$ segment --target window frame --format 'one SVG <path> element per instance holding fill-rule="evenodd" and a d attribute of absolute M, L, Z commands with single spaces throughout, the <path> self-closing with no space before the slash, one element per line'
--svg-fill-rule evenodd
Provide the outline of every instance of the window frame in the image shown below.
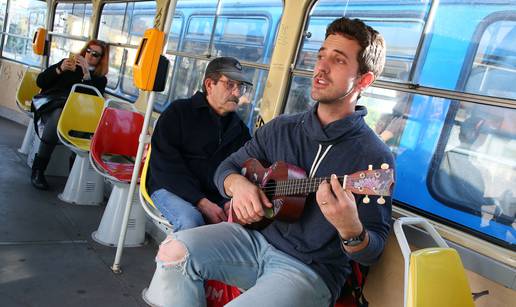
<path fill-rule="evenodd" d="M 1 29 L 0 30 L 0 58 L 6 59 L 13 62 L 18 63 L 32 67 L 41 67 L 41 60 L 36 57 L 35 56 L 36 62 L 23 61 L 19 59 L 7 57 L 5 54 L 5 47 L 7 43 L 9 37 L 19 38 L 29 43 L 25 44 L 25 48 L 28 45 L 32 46 L 33 35 L 31 35 L 30 30 L 31 27 L 45 27 L 44 23 L 48 14 L 48 8 L 45 1 L 39 0 L 35 1 L 45 3 L 44 7 L 41 7 L 41 11 L 38 10 L 39 13 L 44 12 L 43 23 L 44 24 L 38 25 L 29 24 L 31 11 L 27 16 L 27 22 L 29 26 L 28 33 L 29 36 L 21 35 L 13 33 L 9 33 L 7 30 L 8 25 L 10 21 L 10 11 L 12 7 L 12 2 L 15 0 L 5 0 L 6 4 L 5 8 L 4 21 Z M 32 52 L 29 54 L 34 55 Z M 32 50 L 32 47 L 28 48 Z"/>

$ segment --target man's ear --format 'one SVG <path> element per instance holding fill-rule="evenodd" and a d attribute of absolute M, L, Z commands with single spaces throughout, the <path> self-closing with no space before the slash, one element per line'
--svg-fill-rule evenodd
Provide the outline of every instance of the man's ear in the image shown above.
<path fill-rule="evenodd" d="M 214 84 L 213 80 L 209 78 L 206 78 L 203 82 L 204 86 L 206 90 L 206 94 L 207 94 L 211 93 L 212 89 L 212 88 Z"/>
<path fill-rule="evenodd" d="M 365 90 L 368 87 L 375 81 L 375 77 L 373 73 L 372 72 L 368 72 L 366 73 L 361 75 L 360 79 L 357 86 L 360 91 L 361 92 Z"/>

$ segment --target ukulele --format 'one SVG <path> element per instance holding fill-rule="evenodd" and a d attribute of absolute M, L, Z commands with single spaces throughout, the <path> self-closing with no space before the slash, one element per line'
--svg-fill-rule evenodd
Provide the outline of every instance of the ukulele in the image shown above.
<path fill-rule="evenodd" d="M 306 197 L 309 193 L 316 192 L 321 182 L 325 180 L 329 181 L 330 177 L 307 178 L 305 171 L 298 167 L 282 161 L 276 162 L 267 168 L 263 167 L 261 163 L 257 160 L 252 158 L 245 162 L 241 171 L 242 175 L 255 184 L 261 189 L 272 203 L 272 208 L 265 208 L 265 216 L 261 221 L 246 226 L 256 229 L 263 228 L 275 219 L 291 223 L 299 219 L 304 209 Z M 384 196 L 391 196 L 391 187 L 394 182 L 393 174 L 393 170 L 389 168 L 388 164 L 383 163 L 380 169 L 373 170 L 372 165 L 369 165 L 369 169 L 338 177 L 339 182 L 343 185 L 344 189 L 356 194 L 367 195 L 363 198 L 362 202 L 366 204 L 370 202 L 369 195 L 381 196 L 377 199 L 377 203 L 381 205 L 385 203 Z M 244 225 L 246 223 L 240 222 L 231 207 L 231 217 L 234 222 Z"/>

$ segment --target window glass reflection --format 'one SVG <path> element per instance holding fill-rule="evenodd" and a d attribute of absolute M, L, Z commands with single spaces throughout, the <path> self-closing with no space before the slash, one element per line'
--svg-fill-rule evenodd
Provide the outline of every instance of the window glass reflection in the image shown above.
<path fill-rule="evenodd" d="M 313 70 L 317 57 L 317 52 L 323 41 L 327 25 L 333 20 L 342 16 L 353 18 L 359 18 L 382 34 L 387 44 L 387 56 L 385 68 L 381 78 L 398 81 L 408 81 L 419 42 L 423 33 L 425 22 L 425 17 L 429 9 L 429 1 L 422 1 L 415 5 L 403 7 L 403 10 L 395 11 L 389 8 L 382 9 L 376 6 L 368 5 L 363 1 L 350 1 L 346 2 L 331 0 L 321 0 L 316 3 L 311 12 L 296 65 L 296 69 Z"/>
<path fill-rule="evenodd" d="M 8 17 L 6 27 L 6 32 L 17 36 L 6 35 L 2 52 L 2 56 L 31 65 L 40 65 L 40 57 L 34 54 L 32 50 L 32 41 L 33 35 L 36 29 L 45 25 L 45 21 L 47 10 L 45 2 L 37 1 L 11 0 L 9 6 Z M 0 11 L 3 11 L 5 17 L 6 4 L 0 1 Z"/>
<path fill-rule="evenodd" d="M 490 24 L 485 30 L 479 43 L 478 47 L 465 89 L 466 92 L 482 94 L 492 96 L 516 99 L 516 89 L 513 84 L 516 77 L 516 13 L 513 20 L 500 20 Z"/>
<path fill-rule="evenodd" d="M 468 103 L 460 103 L 456 116 L 447 123 L 450 128 L 448 139 L 442 155 L 436 155 L 438 168 L 433 176 L 432 185 L 437 196 L 451 206 L 474 214 L 482 217 L 481 227 L 487 227 L 494 222 L 512 226 L 515 220 L 516 202 L 516 110 L 490 106 L 481 106 Z"/>

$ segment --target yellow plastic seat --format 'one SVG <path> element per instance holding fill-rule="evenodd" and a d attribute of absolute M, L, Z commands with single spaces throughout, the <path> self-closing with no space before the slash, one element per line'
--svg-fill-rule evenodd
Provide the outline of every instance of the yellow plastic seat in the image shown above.
<path fill-rule="evenodd" d="M 80 205 L 98 205 L 102 203 L 104 198 L 104 184 L 103 177 L 94 170 L 89 161 L 89 154 L 91 140 L 101 117 L 102 112 L 104 108 L 104 99 L 98 90 L 94 87 L 81 84 L 75 84 L 72 88 L 64 107 L 59 120 L 57 128 L 57 133 L 61 142 L 77 154 L 77 155 L 63 192 L 57 196 L 61 200 L 68 203 Z M 91 94 L 80 93 L 79 90 L 85 90 Z"/>
<path fill-rule="evenodd" d="M 31 107 L 32 99 L 35 95 L 39 93 L 41 89 L 37 86 L 36 81 L 37 77 L 40 72 L 38 70 L 31 68 L 27 68 L 18 87 L 16 95 L 16 102 L 19 108 L 25 113 L 30 114 L 31 112 Z"/>
<path fill-rule="evenodd" d="M 158 228 L 161 223 L 165 228 L 168 228 L 164 231 L 169 231 L 173 228 L 169 221 L 164 218 L 154 204 L 147 190 L 147 178 L 150 158 L 151 152 L 151 146 L 149 145 L 145 160 L 141 174 L 140 181 L 140 202 L 145 212 L 152 218 L 155 223 L 156 221 Z"/>
<path fill-rule="evenodd" d="M 30 154 L 31 146 L 34 142 L 35 138 L 35 132 L 33 119 L 33 115 L 31 111 L 31 107 L 32 99 L 41 89 L 37 86 L 36 81 L 39 71 L 35 69 L 28 67 L 25 71 L 21 81 L 17 88 L 16 97 L 16 103 L 20 110 L 30 118 L 24 137 L 22 144 L 18 151 L 23 154 Z M 32 165 L 32 159 L 29 164 Z"/>
<path fill-rule="evenodd" d="M 440 248 L 428 248 L 412 252 L 410 258 L 410 267 L 407 302 L 407 306 L 414 307 L 453 306 L 459 306 L 463 307 L 474 306 L 472 296 L 461 260 L 456 250 L 449 248 Z"/>
<path fill-rule="evenodd" d="M 104 106 L 104 99 L 98 90 L 94 87 L 80 84 L 76 84 L 72 88 L 62 112 L 57 126 L 58 135 L 62 143 L 66 145 L 79 154 L 88 153 L 90 148 L 91 140 L 100 119 Z M 78 92 L 79 88 L 85 88 L 97 94 L 93 95 Z"/>
<path fill-rule="evenodd" d="M 428 307 L 432 306 L 449 307 L 474 307 L 473 299 L 465 271 L 460 258 L 456 250 L 448 247 L 447 244 L 428 221 L 422 218 L 416 217 L 404 217 L 397 220 L 394 224 L 394 230 L 404 258 L 405 263 L 404 284 L 404 306 L 409 307 Z M 434 240 L 438 246 L 414 251 L 411 251 L 402 227 L 404 225 L 421 225 Z"/>

